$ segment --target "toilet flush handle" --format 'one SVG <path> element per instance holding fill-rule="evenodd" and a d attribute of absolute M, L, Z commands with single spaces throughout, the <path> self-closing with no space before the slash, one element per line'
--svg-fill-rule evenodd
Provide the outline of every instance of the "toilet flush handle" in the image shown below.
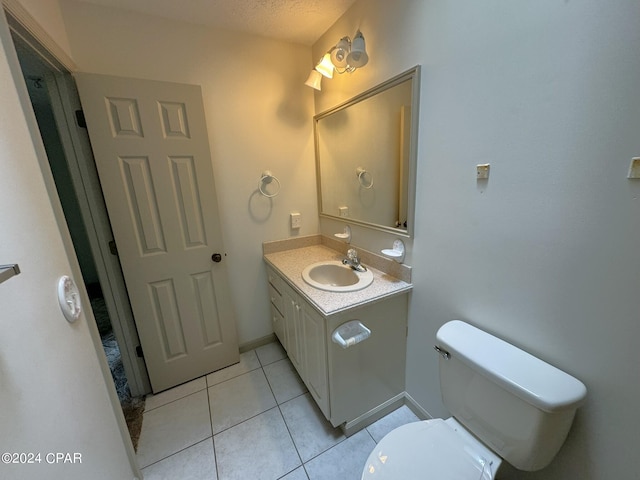
<path fill-rule="evenodd" d="M 443 349 L 436 345 L 434 345 L 434 349 L 444 358 L 448 360 L 452 357 L 451 356 L 449 352 Z"/>

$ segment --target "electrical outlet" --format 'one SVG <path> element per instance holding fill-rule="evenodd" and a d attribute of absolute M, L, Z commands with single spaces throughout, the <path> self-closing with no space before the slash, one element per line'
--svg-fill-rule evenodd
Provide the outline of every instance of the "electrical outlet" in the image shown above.
<path fill-rule="evenodd" d="M 339 216 L 342 217 L 348 217 L 349 215 L 349 207 L 345 206 L 340 206 L 339 209 Z"/>
<path fill-rule="evenodd" d="M 297 229 L 301 228 L 302 221 L 300 212 L 291 212 L 290 215 L 290 223 L 291 229 Z"/>

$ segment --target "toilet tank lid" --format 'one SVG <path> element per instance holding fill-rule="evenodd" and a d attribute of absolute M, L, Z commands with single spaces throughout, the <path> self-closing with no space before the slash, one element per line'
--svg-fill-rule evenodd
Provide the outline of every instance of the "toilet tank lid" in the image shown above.
<path fill-rule="evenodd" d="M 558 411 L 578 407 L 583 401 L 586 395 L 586 387 L 582 382 L 561 370 L 502 340 L 460 320 L 453 320 L 442 326 L 437 333 L 438 346 L 443 348 L 473 369 L 478 371 L 491 380 L 535 407 L 548 412 Z"/>

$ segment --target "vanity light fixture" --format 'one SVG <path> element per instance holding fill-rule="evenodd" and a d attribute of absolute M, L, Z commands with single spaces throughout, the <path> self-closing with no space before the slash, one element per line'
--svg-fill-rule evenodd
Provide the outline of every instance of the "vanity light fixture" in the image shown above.
<path fill-rule="evenodd" d="M 364 35 L 358 30 L 352 40 L 347 36 L 343 37 L 338 43 L 329 49 L 311 72 L 305 84 L 317 90 L 321 90 L 321 84 L 322 76 L 332 79 L 334 71 L 340 74 L 353 72 L 358 68 L 365 66 L 368 62 L 368 55 L 366 51 Z"/>
<path fill-rule="evenodd" d="M 321 89 L 321 81 L 323 77 L 321 73 L 315 69 L 312 69 L 307 80 L 306 79 L 305 85 L 306 85 L 315 89 L 316 90 L 320 91 Z"/>
<path fill-rule="evenodd" d="M 322 74 L 324 76 L 331 79 L 333 76 L 334 66 L 332 62 L 330 57 L 330 53 L 326 53 L 318 64 L 316 65 L 315 70 Z"/>

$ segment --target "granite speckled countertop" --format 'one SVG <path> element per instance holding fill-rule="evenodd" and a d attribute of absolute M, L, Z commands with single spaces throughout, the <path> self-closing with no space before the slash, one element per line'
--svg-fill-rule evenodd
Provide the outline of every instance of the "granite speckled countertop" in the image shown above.
<path fill-rule="evenodd" d="M 412 284 L 405 282 L 363 263 L 374 275 L 373 284 L 361 290 L 352 292 L 330 292 L 317 289 L 307 284 L 302 277 L 302 270 L 307 266 L 313 263 L 330 260 L 342 260 L 344 255 L 323 245 L 313 245 L 304 247 L 264 254 L 265 261 L 284 277 L 289 283 L 325 316 L 335 314 L 395 295 L 407 292 L 412 289 Z"/>

